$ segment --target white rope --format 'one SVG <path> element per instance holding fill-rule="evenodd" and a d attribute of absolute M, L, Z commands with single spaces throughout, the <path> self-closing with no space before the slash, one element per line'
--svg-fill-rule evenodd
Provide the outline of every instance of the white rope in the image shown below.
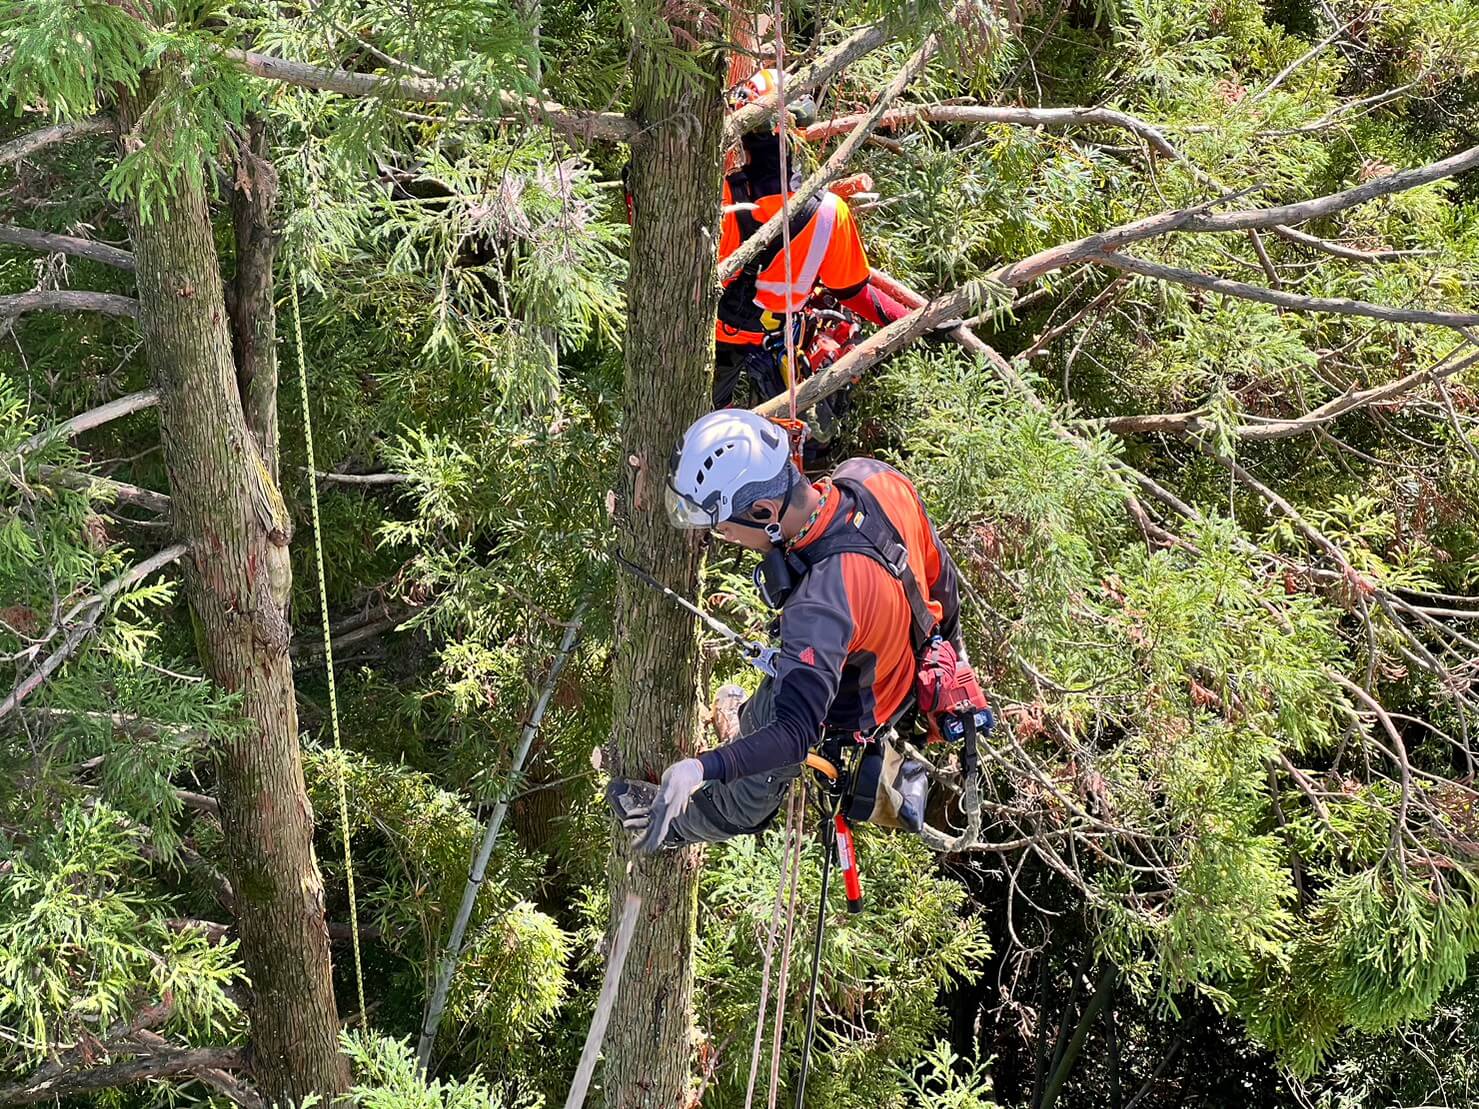
<path fill-rule="evenodd" d="M 749 1076 L 747 1086 L 744 1109 L 752 1109 L 768 1005 L 774 951 L 780 925 L 790 869 L 792 837 L 797 823 L 797 803 L 801 788 L 794 783 L 788 795 L 781 868 L 777 880 L 776 895 L 766 942 L 762 974 L 762 987 L 757 1012 Z"/>

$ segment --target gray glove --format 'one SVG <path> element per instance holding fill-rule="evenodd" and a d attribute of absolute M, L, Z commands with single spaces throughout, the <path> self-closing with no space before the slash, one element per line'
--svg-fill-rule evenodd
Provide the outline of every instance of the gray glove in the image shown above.
<path fill-rule="evenodd" d="M 688 758 L 672 764 L 665 770 L 656 795 L 647 809 L 633 810 L 632 818 L 624 822 L 624 827 L 638 831 L 632 846 L 638 854 L 652 854 L 661 849 L 672 822 L 686 810 L 692 795 L 704 782 L 703 766 L 696 758 Z M 640 821 L 645 814 L 645 825 Z"/>

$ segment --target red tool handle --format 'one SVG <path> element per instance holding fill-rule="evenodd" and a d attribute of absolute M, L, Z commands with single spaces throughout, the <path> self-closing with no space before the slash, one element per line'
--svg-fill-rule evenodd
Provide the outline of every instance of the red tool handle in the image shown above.
<path fill-rule="evenodd" d="M 850 827 L 841 813 L 834 815 L 838 863 L 843 875 L 848 909 L 849 913 L 861 913 L 863 898 L 853 837 Z"/>

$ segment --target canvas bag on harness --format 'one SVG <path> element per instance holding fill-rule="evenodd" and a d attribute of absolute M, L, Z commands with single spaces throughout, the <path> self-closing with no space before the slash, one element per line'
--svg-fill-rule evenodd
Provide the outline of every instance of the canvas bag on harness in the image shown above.
<path fill-rule="evenodd" d="M 853 499 L 854 506 L 841 526 L 830 530 L 801 552 L 788 556 L 784 567 L 769 566 L 790 580 L 759 582 L 762 592 L 778 608 L 810 568 L 823 560 L 846 553 L 860 553 L 881 564 L 902 587 L 911 610 L 911 640 L 917 668 L 915 694 L 869 738 L 844 799 L 844 814 L 850 819 L 919 832 L 923 826 L 928 797 L 928 767 L 918 760 L 902 756 L 888 739 L 894 724 L 913 708 L 922 713 L 933 735 L 964 742 L 963 761 L 967 775 L 976 773 L 976 737 L 991 727 L 990 710 L 973 672 L 950 642 L 937 634 L 937 622 L 910 563 L 908 549 L 878 502 L 860 481 L 834 478 L 834 485 Z"/>

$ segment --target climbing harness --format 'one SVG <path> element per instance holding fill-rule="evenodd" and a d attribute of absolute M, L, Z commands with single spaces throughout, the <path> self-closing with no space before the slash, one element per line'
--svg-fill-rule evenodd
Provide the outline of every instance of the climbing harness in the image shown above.
<path fill-rule="evenodd" d="M 617 552 L 612 551 L 613 558 L 639 580 L 659 591 L 666 597 L 704 622 L 706 626 L 737 648 L 745 661 L 763 674 L 772 677 L 776 674 L 775 660 L 779 654 L 778 649 L 744 637 L 731 628 L 657 580 L 654 576 Z"/>
<path fill-rule="evenodd" d="M 351 850 L 347 794 L 347 765 L 342 748 L 330 627 L 327 591 L 324 569 L 323 538 L 317 488 L 317 477 L 297 278 L 296 272 L 290 274 L 290 291 L 298 369 L 317 574 L 332 735 L 338 770 L 337 780 L 339 816 L 341 827 L 357 995 L 361 1024 L 367 1019 L 355 881 Z"/>

